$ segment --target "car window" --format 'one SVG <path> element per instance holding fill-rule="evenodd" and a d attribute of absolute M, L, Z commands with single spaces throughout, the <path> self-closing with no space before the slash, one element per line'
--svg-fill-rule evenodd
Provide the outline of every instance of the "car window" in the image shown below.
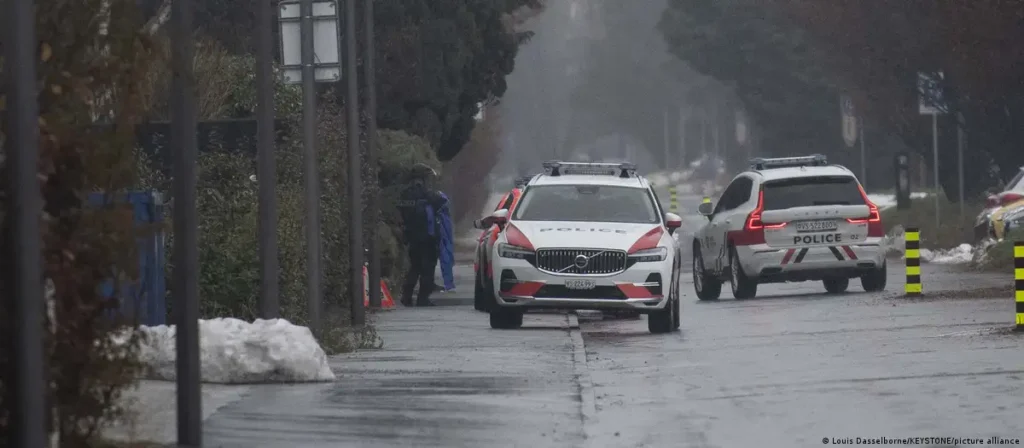
<path fill-rule="evenodd" d="M 750 199 L 752 191 L 753 183 L 752 179 L 745 177 L 737 179 L 737 190 L 732 204 L 734 208 L 746 203 Z"/>
<path fill-rule="evenodd" d="M 764 195 L 764 210 L 780 210 L 796 207 L 822 205 L 864 205 L 865 201 L 855 179 L 851 176 L 816 176 L 785 179 L 766 182 L 763 187 Z"/>
<path fill-rule="evenodd" d="M 1017 174 L 1017 175 L 1008 182 L 1006 187 L 1006 191 L 1024 192 L 1024 168 L 1020 169 Z"/>
<path fill-rule="evenodd" d="M 499 209 L 510 209 L 514 201 L 515 197 L 515 196 L 514 192 L 509 192 L 506 197 L 506 200 L 501 204 Z"/>
<path fill-rule="evenodd" d="M 738 195 L 741 188 L 740 181 L 745 178 L 740 178 L 735 180 L 726 188 L 714 210 L 714 214 L 730 210 L 739 205 L 736 201 Z"/>
<path fill-rule="evenodd" d="M 662 219 L 658 215 L 656 206 L 647 189 L 643 188 L 594 185 L 545 185 L 530 187 L 520 199 L 513 216 L 514 220 L 535 221 L 611 222 L 632 223 L 660 223 Z"/>

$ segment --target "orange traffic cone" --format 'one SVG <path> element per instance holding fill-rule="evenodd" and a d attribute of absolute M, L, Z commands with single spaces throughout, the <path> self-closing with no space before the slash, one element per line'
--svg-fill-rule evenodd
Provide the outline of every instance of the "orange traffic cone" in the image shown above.
<path fill-rule="evenodd" d="M 383 280 L 380 281 L 381 295 L 381 309 L 394 309 L 396 305 L 386 285 Z M 364 294 L 364 307 L 370 307 L 369 301 L 368 286 L 369 281 L 368 278 L 368 272 L 365 265 L 362 270 L 363 274 Z"/>

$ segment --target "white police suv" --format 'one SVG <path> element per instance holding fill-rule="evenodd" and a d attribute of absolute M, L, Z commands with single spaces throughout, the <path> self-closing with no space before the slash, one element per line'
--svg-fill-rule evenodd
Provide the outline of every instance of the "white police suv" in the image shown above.
<path fill-rule="evenodd" d="M 521 199 L 510 216 L 508 210 L 498 210 L 481 220 L 484 224 L 496 223 L 501 231 L 491 254 L 496 304 L 490 311 L 491 328 L 508 329 L 522 326 L 524 310 L 539 308 L 606 310 L 630 310 L 649 315 L 649 330 L 654 333 L 672 332 L 680 326 L 678 286 L 680 268 L 679 245 L 672 235 L 682 224 L 679 216 L 665 211 L 647 180 L 636 174 L 635 166 L 629 163 L 587 163 L 545 162 L 545 174 L 537 175 L 527 183 Z"/>
<path fill-rule="evenodd" d="M 729 282 L 735 299 L 754 298 L 760 283 L 803 281 L 822 281 L 829 293 L 845 292 L 851 278 L 859 278 L 866 291 L 882 291 L 886 285 L 886 267 L 883 228 L 878 208 L 871 202 L 853 173 L 845 167 L 829 164 L 823 155 L 805 157 L 753 159 L 751 169 L 736 176 L 722 194 L 717 204 L 706 202 L 700 205 L 699 212 L 709 220 L 693 237 L 693 273 L 695 290 L 700 300 L 714 300 L 719 297 L 723 283 Z"/>

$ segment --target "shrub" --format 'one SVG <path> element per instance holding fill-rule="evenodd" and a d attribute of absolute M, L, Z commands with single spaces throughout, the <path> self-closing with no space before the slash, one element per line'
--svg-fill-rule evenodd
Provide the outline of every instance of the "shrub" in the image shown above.
<path fill-rule="evenodd" d="M 935 196 L 911 200 L 911 207 L 906 210 L 899 210 L 895 207 L 887 208 L 881 212 L 882 221 L 886 228 L 886 233 L 890 234 L 894 227 L 918 227 L 921 233 L 921 248 L 936 249 L 948 249 L 973 240 L 973 229 L 974 221 L 981 208 L 980 204 L 972 203 L 966 203 L 963 215 L 960 214 L 959 204 L 953 203 L 947 200 L 944 195 L 939 195 L 939 206 L 941 222 L 937 227 L 935 220 Z"/>
<path fill-rule="evenodd" d="M 43 203 L 41 221 L 43 267 L 49 311 L 31 324 L 46 322 L 44 337 L 47 383 L 46 403 L 51 411 L 48 427 L 59 437 L 61 446 L 85 446 L 100 426 L 119 416 L 122 410 L 116 405 L 123 389 L 133 383 L 139 370 L 134 335 L 115 341 L 127 322 L 110 316 L 118 301 L 104 295 L 98 286 L 108 279 L 126 280 L 136 277 L 135 229 L 130 208 L 116 204 L 93 208 L 85 202 L 88 194 L 95 191 L 119 193 L 133 184 L 132 152 L 135 126 L 145 115 L 143 82 L 149 67 L 164 63 L 140 28 L 135 2 L 123 0 L 42 0 L 35 9 L 40 47 L 38 76 L 40 115 L 40 160 L 38 174 Z M 10 304 L 6 299 L 13 296 L 13 237 L 11 221 L 0 215 L 3 238 L 0 242 L 0 311 L 0 375 L 0 447 L 9 445 L 12 375 Z M 0 188 L 0 209 L 7 210 L 9 198 L 6 181 Z M 101 130 L 90 128 L 95 120 L 104 120 L 113 125 Z M 6 121 L 5 110 L 0 106 L 0 119 Z M 3 166 L 5 180 L 12 167 Z"/>

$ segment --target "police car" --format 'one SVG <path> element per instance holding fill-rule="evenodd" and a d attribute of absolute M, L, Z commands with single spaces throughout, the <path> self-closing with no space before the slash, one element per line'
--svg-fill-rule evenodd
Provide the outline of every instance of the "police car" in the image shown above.
<path fill-rule="evenodd" d="M 699 212 L 709 220 L 693 237 L 693 272 L 695 292 L 700 300 L 714 300 L 719 297 L 723 283 L 729 282 L 735 299 L 754 298 L 760 283 L 803 281 L 822 281 L 826 290 L 831 293 L 845 292 L 852 278 L 859 278 L 865 291 L 885 290 L 887 269 L 883 244 L 884 232 L 878 208 L 871 202 L 853 173 L 845 167 L 828 164 L 824 155 L 752 160 L 751 169 L 736 176 L 722 194 L 717 204 L 707 201 L 699 206 Z"/>
<path fill-rule="evenodd" d="M 637 175 L 635 166 L 629 163 L 586 163 L 546 162 L 545 171 L 528 182 L 518 203 L 512 212 L 502 209 L 480 220 L 483 226 L 497 225 L 500 233 L 491 253 L 491 268 L 497 281 L 493 282 L 495 305 L 490 310 L 491 328 L 506 329 L 521 327 L 525 310 L 548 308 L 602 310 L 631 310 L 649 315 L 648 326 L 651 333 L 665 333 L 678 329 L 680 324 L 678 286 L 680 267 L 679 247 L 672 235 L 681 225 L 681 217 L 665 211 L 647 180 Z"/>

